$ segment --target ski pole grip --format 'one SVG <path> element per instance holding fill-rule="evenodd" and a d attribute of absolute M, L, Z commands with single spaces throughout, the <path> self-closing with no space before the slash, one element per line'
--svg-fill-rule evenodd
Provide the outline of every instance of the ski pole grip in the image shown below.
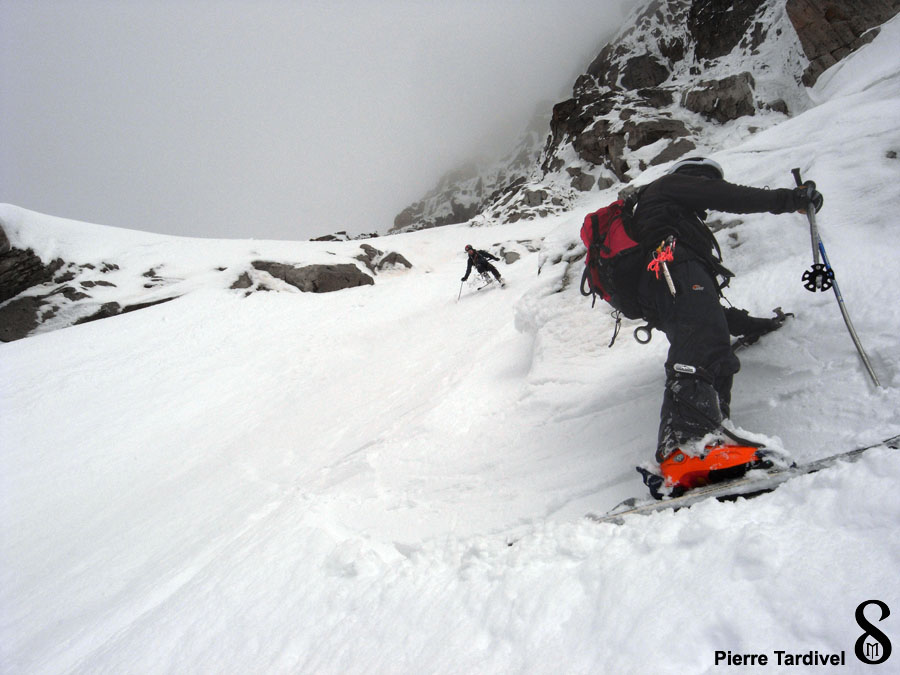
<path fill-rule="evenodd" d="M 798 187 L 802 185 L 802 180 L 799 168 L 793 168 L 792 171 L 796 184 Z"/>

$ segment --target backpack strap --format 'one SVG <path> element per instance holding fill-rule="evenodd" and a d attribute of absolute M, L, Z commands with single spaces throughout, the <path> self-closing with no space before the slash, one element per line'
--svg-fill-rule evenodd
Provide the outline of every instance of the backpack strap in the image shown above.
<path fill-rule="evenodd" d="M 648 186 L 650 184 L 639 187 L 633 191 L 624 198 L 620 216 L 626 233 L 634 242 L 639 240 L 633 236 L 631 227 L 633 215 L 641 196 Z"/>
<path fill-rule="evenodd" d="M 596 213 L 592 213 L 590 216 L 592 228 L 592 241 L 591 248 L 596 249 L 603 253 L 610 253 L 610 249 L 601 239 L 599 231 L 599 217 Z"/>

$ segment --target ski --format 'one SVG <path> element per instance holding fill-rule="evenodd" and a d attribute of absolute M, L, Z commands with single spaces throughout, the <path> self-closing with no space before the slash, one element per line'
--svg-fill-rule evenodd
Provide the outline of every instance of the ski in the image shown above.
<path fill-rule="evenodd" d="M 487 287 L 493 285 L 496 281 L 501 288 L 505 288 L 506 283 L 502 279 L 498 282 L 492 277 L 491 277 L 483 273 L 482 278 L 485 282 L 480 286 L 476 287 L 475 291 L 479 291 Z"/>
<path fill-rule="evenodd" d="M 604 514 L 587 513 L 586 517 L 594 522 L 621 524 L 625 516 L 638 514 L 643 515 L 667 509 L 678 510 L 711 498 L 721 501 L 732 501 L 741 497 L 750 498 L 775 490 L 778 486 L 795 477 L 814 473 L 842 461 L 854 462 L 866 451 L 874 448 L 885 447 L 896 449 L 900 448 L 900 434 L 873 444 L 790 467 L 773 469 L 769 471 L 751 471 L 739 478 L 695 488 L 675 498 L 661 500 L 629 498 Z"/>

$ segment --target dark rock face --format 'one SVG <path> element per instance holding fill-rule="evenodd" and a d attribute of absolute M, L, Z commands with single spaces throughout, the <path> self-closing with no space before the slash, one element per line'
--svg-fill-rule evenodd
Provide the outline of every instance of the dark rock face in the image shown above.
<path fill-rule="evenodd" d="M 368 269 L 374 273 L 387 269 L 391 269 L 401 267 L 411 268 L 412 264 L 403 256 L 396 252 L 385 253 L 368 244 L 364 244 L 360 247 L 364 253 L 355 257 L 366 265 Z"/>
<path fill-rule="evenodd" d="M 254 284 L 250 276 L 247 272 L 243 272 L 239 277 L 229 288 L 233 290 L 246 289 L 252 288 Z"/>
<path fill-rule="evenodd" d="M 696 145 L 693 141 L 686 139 L 680 139 L 670 144 L 658 155 L 650 161 L 650 165 L 653 166 L 673 161 L 681 157 L 695 149 Z"/>
<path fill-rule="evenodd" d="M 45 265 L 32 249 L 23 250 L 9 245 L 8 239 L 0 226 L 0 305 L 0 341 L 8 342 L 26 337 L 43 323 L 55 317 L 61 308 L 92 298 L 88 291 L 95 288 L 116 287 L 113 283 L 95 277 L 119 269 L 115 264 L 103 263 L 98 270 L 94 264 L 78 265 L 57 259 Z M 16 297 L 29 290 L 42 286 L 44 291 Z M 77 281 L 82 273 L 94 277 Z M 117 307 L 115 313 L 127 311 Z"/>
<path fill-rule="evenodd" d="M 586 192 L 591 190 L 597 182 L 595 177 L 589 173 L 585 173 L 580 167 L 570 167 L 565 170 L 572 177 L 571 186 L 575 189 L 581 192 Z"/>
<path fill-rule="evenodd" d="M 688 28 L 695 45 L 696 60 L 717 58 L 730 53 L 742 40 L 750 27 L 753 18 L 765 0 L 742 0 L 738 2 L 731 0 L 694 0 L 688 14 Z"/>
<path fill-rule="evenodd" d="M 361 271 L 354 264 L 314 265 L 298 267 L 281 263 L 262 261 L 254 261 L 252 266 L 294 286 L 305 292 L 324 293 L 365 285 L 374 285 L 374 279 Z"/>
<path fill-rule="evenodd" d="M 343 241 L 377 238 L 380 236 L 377 232 L 363 233 L 356 235 L 351 235 L 344 231 L 338 231 L 334 233 L 311 238 L 310 241 L 328 242 Z"/>
<path fill-rule="evenodd" d="M 866 31 L 889 20 L 900 11 L 900 0 L 786 0 L 787 13 L 797 33 L 804 51 L 811 63 L 803 75 L 803 83 L 810 87 L 824 71 L 848 54 L 874 39 L 877 33 Z"/>
<path fill-rule="evenodd" d="M 576 136 L 573 143 L 573 147 L 580 158 L 592 164 L 609 167 L 620 180 L 627 180 L 626 172 L 630 168 L 623 154 L 626 143 L 625 136 L 620 133 L 613 133 L 610 124 L 605 120 L 600 120 L 588 130 Z"/>
<path fill-rule="evenodd" d="M 40 324 L 44 305 L 44 298 L 36 296 L 27 296 L 13 300 L 0 308 L 0 341 L 9 342 L 20 339 L 26 336 Z"/>
<path fill-rule="evenodd" d="M 395 217 L 392 230 L 396 231 L 404 229 L 417 224 L 421 224 L 420 230 L 467 221 L 476 215 L 481 209 L 481 202 L 466 205 L 456 200 L 452 195 L 448 193 L 445 204 L 448 208 L 449 212 L 428 217 L 428 205 L 425 199 L 408 207 Z"/>
<path fill-rule="evenodd" d="M 623 125 L 623 132 L 625 133 L 627 146 L 633 150 L 652 144 L 662 139 L 674 139 L 684 137 L 690 134 L 684 122 L 670 118 L 660 117 L 655 119 L 629 120 Z"/>
<path fill-rule="evenodd" d="M 755 114 L 755 109 L 753 89 L 755 85 L 754 79 L 750 73 L 744 72 L 721 80 L 709 81 L 701 81 L 698 86 L 685 94 L 682 104 L 687 109 L 701 114 L 720 123 L 724 123 L 741 117 Z"/>
<path fill-rule="evenodd" d="M 159 300 L 128 305 L 123 307 L 117 302 L 110 302 L 102 304 L 97 312 L 81 318 L 75 321 L 73 325 L 77 325 L 97 320 L 131 312 L 168 302 L 177 298 L 175 297 L 167 297 Z"/>
<path fill-rule="evenodd" d="M 381 258 L 376 265 L 376 269 L 380 271 L 388 269 L 403 267 L 410 268 L 413 266 L 403 255 L 396 252 L 389 252 Z"/>
<path fill-rule="evenodd" d="M 631 57 L 626 63 L 621 81 L 623 87 L 634 90 L 651 87 L 655 87 L 663 83 L 669 77 L 669 70 L 659 60 L 648 54 Z"/>
<path fill-rule="evenodd" d="M 0 257 L 0 303 L 6 301 L 33 286 L 50 281 L 55 273 L 64 264 L 60 259 L 48 265 L 44 265 L 31 249 L 23 250 L 12 247 Z"/>

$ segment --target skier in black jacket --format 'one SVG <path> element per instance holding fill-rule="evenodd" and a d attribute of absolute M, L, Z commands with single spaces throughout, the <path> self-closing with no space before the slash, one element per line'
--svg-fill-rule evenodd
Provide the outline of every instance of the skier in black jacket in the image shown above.
<path fill-rule="evenodd" d="M 467 267 L 465 275 L 460 280 L 464 281 L 469 277 L 473 264 L 479 274 L 490 272 L 500 284 L 501 286 L 505 286 L 505 282 L 498 271 L 489 261 L 499 261 L 499 259 L 488 252 L 483 250 L 477 250 L 470 245 L 466 245 L 465 250 L 467 254 Z"/>
<path fill-rule="evenodd" d="M 723 435 L 704 447 L 702 440 L 709 434 L 720 434 L 723 419 L 729 417 L 732 380 L 741 365 L 731 348 L 730 335 L 739 335 L 749 330 L 768 332 L 764 324 L 778 319 L 757 319 L 736 308 L 725 309 L 720 303 L 720 289 L 733 274 L 722 265 L 720 248 L 705 222 L 707 209 L 733 213 L 780 213 L 820 209 L 824 200 L 811 182 L 794 189 L 760 189 L 727 183 L 719 163 L 705 158 L 691 158 L 677 162 L 667 173 L 642 189 L 633 216 L 626 225 L 629 235 L 649 252 L 645 264 L 668 252 L 672 256 L 666 263 L 656 263 L 657 272 L 646 269 L 640 274 L 636 293 L 644 318 L 667 335 L 670 345 L 666 365 L 666 384 L 662 406 L 656 457 L 666 483 L 685 489 L 695 477 L 682 475 L 687 458 L 700 458 L 714 469 L 729 468 L 729 462 L 746 462 L 739 453 L 730 452 L 730 460 L 710 450 L 733 443 Z"/>

